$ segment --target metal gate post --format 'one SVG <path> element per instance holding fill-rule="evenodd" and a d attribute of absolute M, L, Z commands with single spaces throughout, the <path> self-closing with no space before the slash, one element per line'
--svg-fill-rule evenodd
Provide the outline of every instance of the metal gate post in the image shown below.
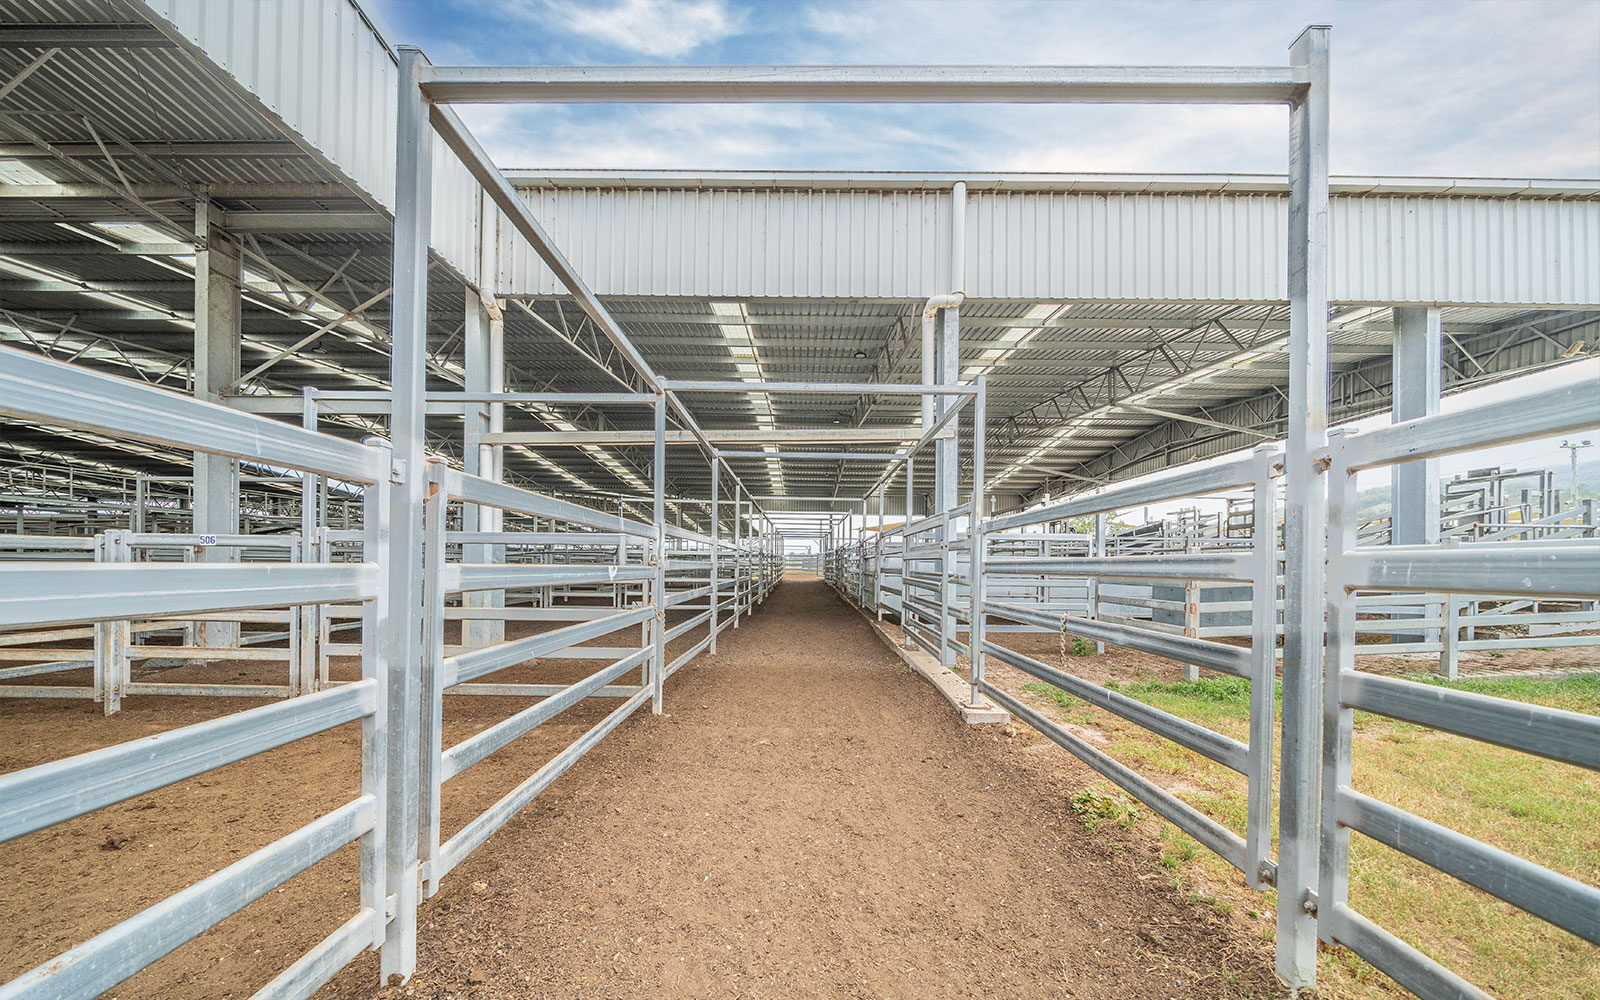
<path fill-rule="evenodd" d="M 1105 512 L 1094 514 L 1093 531 L 1090 543 L 1090 556 L 1103 558 L 1106 554 L 1106 538 L 1107 522 Z M 1087 614 L 1090 619 L 1098 619 L 1100 612 L 1100 577 L 1089 577 L 1086 582 L 1086 592 Z M 1096 640 L 1095 647 L 1097 654 L 1105 654 L 1105 644 L 1103 640 Z"/>
<path fill-rule="evenodd" d="M 733 531 L 734 589 L 733 628 L 738 629 L 740 625 L 741 601 L 741 591 L 744 572 L 743 552 L 740 547 L 741 525 L 740 525 L 742 504 L 740 498 L 742 491 L 742 482 L 735 478 Z"/>
<path fill-rule="evenodd" d="M 666 412 L 666 398 L 664 390 L 658 390 L 654 405 L 653 512 L 655 535 L 653 598 L 654 610 L 652 629 L 653 652 L 651 677 L 653 714 L 660 715 L 663 709 L 663 688 L 666 665 L 665 656 L 666 612 L 667 607 L 666 584 L 665 484 L 666 468 L 665 434 Z"/>
<path fill-rule="evenodd" d="M 1252 582 L 1251 602 L 1251 645 L 1249 734 L 1247 746 L 1248 788 L 1245 839 L 1245 878 L 1251 888 L 1264 889 L 1275 883 L 1275 870 L 1271 860 L 1273 797 L 1275 684 L 1277 663 L 1277 581 L 1278 551 L 1274 513 L 1275 491 L 1273 476 L 1280 455 L 1274 445 L 1264 445 L 1255 449 L 1253 500 L 1256 516 L 1250 553 Z"/>
<path fill-rule="evenodd" d="M 386 884 L 395 904 L 381 952 L 381 979 L 408 979 L 415 969 L 418 891 L 419 737 L 423 546 L 425 383 L 428 255 L 432 184 L 432 134 L 429 105 L 418 85 L 418 73 L 428 62 L 419 49 L 399 49 L 396 198 L 393 237 L 393 291 L 391 319 L 391 382 L 393 397 L 389 429 L 399 483 L 391 492 L 390 542 L 387 583 L 393 627 L 387 630 L 388 690 L 388 775 Z"/>
<path fill-rule="evenodd" d="M 969 621 L 969 656 L 970 706 L 977 707 L 982 704 L 981 687 L 984 681 L 986 627 L 985 610 L 986 584 L 983 577 L 983 567 L 985 548 L 985 532 L 982 524 L 985 492 L 986 375 L 980 374 L 977 378 L 978 392 L 973 402 L 972 431 L 972 489 L 970 503 L 969 535 L 970 547 L 968 580 L 971 606 Z"/>
<path fill-rule="evenodd" d="M 885 521 L 884 509 L 887 481 L 880 484 L 877 501 L 878 529 L 875 541 L 874 568 L 874 607 L 877 620 L 881 621 L 883 616 L 882 580 L 884 569 L 883 544 Z"/>
<path fill-rule="evenodd" d="M 1323 657 L 1326 488 L 1318 457 L 1326 442 L 1328 395 L 1328 141 L 1329 27 L 1311 25 L 1291 46 L 1291 63 L 1307 75 L 1308 86 L 1290 111 L 1288 286 L 1290 305 L 1288 449 L 1286 458 L 1285 549 L 1285 614 L 1276 967 L 1279 978 L 1291 988 L 1309 987 L 1316 981 L 1315 889 L 1318 865 L 1319 758 L 1322 723 L 1321 666 Z"/>
<path fill-rule="evenodd" d="M 711 472 L 711 531 L 710 580 L 711 584 L 710 605 L 710 639 L 709 652 L 714 656 L 717 651 L 717 637 L 719 629 L 718 616 L 721 595 L 719 575 L 720 549 L 720 459 L 713 453 Z"/>
<path fill-rule="evenodd" d="M 905 495 L 905 513 L 901 534 L 901 605 L 900 614 L 904 648 L 911 649 L 915 646 L 909 625 L 908 586 L 906 580 L 909 564 L 907 556 L 910 546 L 910 536 L 907 529 L 911 523 L 914 500 L 914 460 L 908 456 L 905 465 L 906 476 Z"/>

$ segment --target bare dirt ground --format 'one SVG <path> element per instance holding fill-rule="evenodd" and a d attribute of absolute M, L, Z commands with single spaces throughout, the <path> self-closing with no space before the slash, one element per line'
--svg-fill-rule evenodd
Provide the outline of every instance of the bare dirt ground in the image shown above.
<path fill-rule="evenodd" d="M 937 693 L 881 646 L 865 621 L 818 581 L 783 585 L 758 614 L 668 681 L 665 717 L 636 714 L 445 880 L 441 894 L 423 905 L 419 973 L 406 987 L 378 988 L 374 956 L 357 961 L 318 996 L 494 999 L 517 997 L 1279 997 L 1268 947 L 1250 928 L 1187 900 L 1157 864 L 1158 846 L 1137 831 L 1085 831 L 1066 799 L 1095 776 L 1056 748 L 1001 727 L 963 727 Z M 0 846 L 0 982 L 28 969 L 355 796 L 359 733 L 351 725 Z M 355 911 L 356 851 L 349 847 L 107 994 L 167 1000 L 246 996 Z M 11 770 L 246 708 L 257 701 L 135 698 L 109 720 L 88 702 L 0 701 L 0 770 Z M 505 793 L 616 704 L 591 699 L 445 786 L 445 836 Z M 515 711 L 505 698 L 448 698 L 447 745 Z M 559 660 L 506 670 L 505 681 L 575 679 L 598 664 Z"/>
<path fill-rule="evenodd" d="M 780 587 L 749 625 L 720 639 L 720 654 L 691 663 L 668 684 L 666 717 L 631 722 L 589 755 L 455 873 L 424 911 L 419 973 L 406 988 L 375 988 L 370 958 L 347 971 L 322 995 L 443 998 L 602 997 L 1277 997 L 1264 944 L 1171 889 L 1148 842 L 1086 832 L 1065 801 L 1090 775 L 1057 750 L 1011 737 L 1005 727 L 965 728 L 935 691 L 883 648 L 860 617 L 818 581 Z"/>

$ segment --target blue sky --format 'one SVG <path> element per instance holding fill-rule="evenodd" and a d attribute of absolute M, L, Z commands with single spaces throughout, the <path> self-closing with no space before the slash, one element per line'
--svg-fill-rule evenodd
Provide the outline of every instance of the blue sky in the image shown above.
<path fill-rule="evenodd" d="M 1288 45 L 1307 22 L 1333 24 L 1332 167 L 1339 174 L 1600 178 L 1600 2 L 1589 0 L 1214 2 L 1090 2 L 1010 0 L 752 2 L 716 0 L 360 0 L 394 44 L 419 44 L 435 63 L 523 64 L 1114 63 L 1268 64 L 1286 61 Z M 1287 116 L 1275 108 L 981 107 L 744 106 L 472 108 L 467 119 L 502 167 L 564 168 L 999 170 L 1176 172 L 1282 172 Z"/>

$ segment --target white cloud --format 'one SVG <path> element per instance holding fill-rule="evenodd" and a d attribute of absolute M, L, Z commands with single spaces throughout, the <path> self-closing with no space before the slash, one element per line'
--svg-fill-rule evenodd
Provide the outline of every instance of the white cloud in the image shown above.
<path fill-rule="evenodd" d="M 657 58 L 679 58 L 704 45 L 721 41 L 740 32 L 740 21 L 728 8 L 724 0 L 621 0 L 605 6 L 579 0 L 548 0 L 544 5 L 546 16 L 540 19 L 543 27 L 564 29 L 613 46 Z"/>
<path fill-rule="evenodd" d="M 804 7 L 728 0 L 518 0 L 459 0 L 479 13 L 472 37 L 496 39 L 467 62 L 525 61 L 507 56 L 530 26 L 547 44 L 532 61 L 606 62 L 620 49 L 645 59 L 740 63 L 1282 64 L 1292 40 L 1306 23 L 1333 23 L 1332 168 L 1340 174 L 1544 177 L 1600 177 L 1600 2 L 1533 0 L 1518 3 L 1297 0 L 1195 4 L 1137 0 L 1111 5 L 1023 0 L 966 2 L 815 0 Z M 472 124 L 502 164 L 533 167 L 1152 172 L 1282 172 L 1286 167 L 1287 117 L 1282 108 L 1094 106 L 751 106 L 549 107 L 486 112 Z"/>

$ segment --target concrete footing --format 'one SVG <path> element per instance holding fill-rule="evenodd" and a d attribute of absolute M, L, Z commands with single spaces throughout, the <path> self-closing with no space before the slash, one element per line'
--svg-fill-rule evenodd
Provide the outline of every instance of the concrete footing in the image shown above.
<path fill-rule="evenodd" d="M 969 705 L 970 685 L 966 680 L 941 665 L 936 658 L 920 649 L 905 649 L 872 616 L 867 616 L 870 626 L 879 639 L 904 662 L 933 685 L 958 713 L 964 723 L 971 725 L 1006 723 L 1011 721 L 1010 714 L 983 696 L 979 707 Z"/>

